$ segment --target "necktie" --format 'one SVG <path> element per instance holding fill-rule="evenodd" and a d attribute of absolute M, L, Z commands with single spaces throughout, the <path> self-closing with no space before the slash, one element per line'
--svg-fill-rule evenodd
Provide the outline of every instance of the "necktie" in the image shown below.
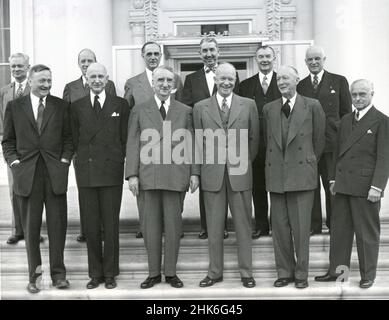
<path fill-rule="evenodd" d="M 100 114 L 101 110 L 101 105 L 99 101 L 99 96 L 97 95 L 95 95 L 93 107 L 96 115 L 97 117 L 98 118 Z"/>
<path fill-rule="evenodd" d="M 314 75 L 313 82 L 313 87 L 315 91 L 318 89 L 318 84 L 319 84 L 318 80 L 318 76 L 316 75 Z"/>
<path fill-rule="evenodd" d="M 161 101 L 160 112 L 161 115 L 163 120 L 167 119 L 166 118 L 166 110 L 164 106 L 165 101 Z"/>
<path fill-rule="evenodd" d="M 223 113 L 227 113 L 229 109 L 229 107 L 228 107 L 226 98 L 223 98 L 222 103 L 221 109 Z"/>
<path fill-rule="evenodd" d="M 265 95 L 266 95 L 268 88 L 267 77 L 266 75 L 263 79 L 262 84 L 263 91 Z"/>
<path fill-rule="evenodd" d="M 289 104 L 290 102 L 289 98 L 284 105 L 282 107 L 282 111 L 285 115 L 288 119 L 291 111 L 291 109 Z"/>
<path fill-rule="evenodd" d="M 22 96 L 23 94 L 23 87 L 21 83 L 20 83 L 16 93 L 16 98 L 18 98 Z"/>
<path fill-rule="evenodd" d="M 43 98 L 40 98 L 39 101 L 37 116 L 37 117 L 36 121 L 39 134 L 41 134 L 41 129 L 43 118 L 44 106 L 43 102 Z"/>
<path fill-rule="evenodd" d="M 355 114 L 355 120 L 358 121 L 359 121 L 360 112 L 357 110 Z"/>

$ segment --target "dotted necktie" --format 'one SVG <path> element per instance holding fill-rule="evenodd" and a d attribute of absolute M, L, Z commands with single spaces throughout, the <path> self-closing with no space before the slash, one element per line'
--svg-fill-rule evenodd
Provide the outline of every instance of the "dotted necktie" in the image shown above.
<path fill-rule="evenodd" d="M 166 110 L 164 106 L 165 102 L 166 101 L 161 101 L 160 112 L 161 115 L 163 120 L 167 119 L 166 118 Z"/>
<path fill-rule="evenodd" d="M 291 109 L 289 104 L 290 102 L 289 98 L 284 105 L 282 107 L 282 111 L 285 115 L 288 119 L 291 111 Z"/>
<path fill-rule="evenodd" d="M 222 103 L 221 109 L 223 113 L 227 113 L 229 110 L 229 109 L 226 98 L 223 98 Z"/>
<path fill-rule="evenodd" d="M 16 93 L 16 98 L 18 98 L 22 96 L 23 94 L 23 90 L 24 92 L 22 84 L 20 83 Z"/>
<path fill-rule="evenodd" d="M 313 87 L 315 91 L 317 91 L 319 83 L 318 80 L 318 76 L 316 75 L 314 75 L 313 82 Z"/>

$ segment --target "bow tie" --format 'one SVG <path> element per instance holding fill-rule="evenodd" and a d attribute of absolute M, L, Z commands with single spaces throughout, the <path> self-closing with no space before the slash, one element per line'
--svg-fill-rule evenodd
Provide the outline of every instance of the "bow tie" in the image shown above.
<path fill-rule="evenodd" d="M 206 66 L 205 71 L 207 73 L 211 72 L 211 71 L 215 73 L 217 67 L 215 64 L 214 66 L 210 68 L 211 67 Z"/>

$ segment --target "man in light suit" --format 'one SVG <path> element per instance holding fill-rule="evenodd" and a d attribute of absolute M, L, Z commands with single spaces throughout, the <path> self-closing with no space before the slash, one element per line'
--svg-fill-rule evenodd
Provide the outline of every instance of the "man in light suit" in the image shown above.
<path fill-rule="evenodd" d="M 389 134 L 389 121 L 388 117 L 376 109 L 372 103 L 374 92 L 373 84 L 369 81 L 362 79 L 354 82 L 351 86 L 351 95 L 353 104 L 356 109 L 353 113 L 348 114 L 342 118 L 339 130 L 336 150 L 334 156 L 334 165 L 330 173 L 330 190 L 334 196 L 330 235 L 330 264 L 328 272 L 323 276 L 317 276 L 314 280 L 322 282 L 335 281 L 342 270 L 336 270 L 340 266 L 346 266 L 349 270 L 354 234 L 355 232 L 361 279 L 360 288 L 368 288 L 372 286 L 375 280 L 379 250 L 380 234 L 380 202 L 386 186 L 389 174 L 389 150 L 388 146 Z"/>
<path fill-rule="evenodd" d="M 47 230 L 49 239 L 50 271 L 53 286 L 60 289 L 69 288 L 69 283 L 66 279 L 66 271 L 64 263 L 64 252 L 67 223 L 67 202 L 66 197 L 69 165 L 73 154 L 73 148 L 68 110 L 68 103 L 49 94 L 51 87 L 52 79 L 50 69 L 43 65 L 36 65 L 31 68 L 29 76 L 30 94 L 9 102 L 6 109 L 4 123 L 4 135 L 2 143 L 3 151 L 6 161 L 11 168 L 14 181 L 13 190 L 20 210 L 21 220 L 24 232 L 27 252 L 29 276 L 29 283 L 26 289 L 31 293 L 38 293 L 40 289 L 37 280 L 41 277 L 42 271 L 41 253 L 39 247 L 43 208 L 45 205 Z"/>
<path fill-rule="evenodd" d="M 324 69 L 326 58 L 323 48 L 314 46 L 307 49 L 305 61 L 310 73 L 310 74 L 299 83 L 297 87 L 298 93 L 304 96 L 316 99 L 320 102 L 326 115 L 326 143 L 324 151 L 318 166 L 326 197 L 326 225 L 330 229 L 331 207 L 331 194 L 329 190 L 329 182 L 328 177 L 334 150 L 336 137 L 341 118 L 346 114 L 351 112 L 351 100 L 348 83 L 345 77 L 337 74 L 330 73 Z M 320 181 L 319 188 L 315 191 L 315 195 L 311 220 L 311 234 L 320 234 L 322 231 L 322 215 L 320 191 Z"/>
<path fill-rule="evenodd" d="M 267 103 L 282 97 L 278 88 L 276 79 L 277 73 L 273 71 L 274 63 L 276 59 L 275 53 L 273 48 L 268 46 L 260 46 L 256 52 L 256 60 L 259 68 L 259 72 L 253 76 L 241 82 L 239 86 L 239 95 L 250 98 L 255 100 L 257 106 L 260 122 L 260 133 L 259 152 L 253 164 L 253 200 L 255 212 L 255 228 L 252 235 L 252 239 L 257 239 L 261 236 L 269 235 L 268 202 L 265 179 L 265 154 L 266 150 L 264 141 L 263 122 L 263 106 Z"/>
<path fill-rule="evenodd" d="M 8 102 L 22 96 L 28 95 L 30 92 L 30 88 L 27 77 L 29 68 L 30 68 L 28 55 L 21 53 L 15 53 L 9 58 L 11 73 L 15 81 L 0 89 L 0 136 L 3 137 L 5 110 Z M 12 235 L 7 239 L 7 244 L 16 244 L 20 240 L 24 239 L 24 234 L 21 221 L 19 209 L 16 203 L 16 199 L 13 192 L 13 180 L 11 168 L 7 166 L 8 183 L 12 209 Z"/>
<path fill-rule="evenodd" d="M 133 194 L 139 198 L 139 202 L 144 210 L 144 215 L 141 226 L 148 257 L 149 275 L 145 281 L 141 283 L 141 288 L 147 289 L 161 282 L 162 236 L 163 225 L 165 230 L 164 253 L 164 271 L 165 279 L 172 287 L 179 288 L 183 287 L 183 283 L 176 274 L 176 267 L 182 230 L 182 211 L 184 196 L 190 184 L 192 192 L 197 189 L 199 181 L 198 176 L 194 176 L 195 164 L 178 163 L 179 159 L 174 158 L 175 153 L 174 149 L 178 144 L 171 136 L 180 131 L 187 132 L 183 142 L 191 145 L 194 140 L 192 109 L 175 100 L 171 96 L 171 92 L 174 86 L 174 73 L 169 67 L 161 66 L 154 69 L 152 82 L 155 95 L 150 98 L 148 102 L 137 104 L 131 113 L 128 132 L 125 175 L 129 182 L 129 187 Z M 147 129 L 158 135 L 158 139 L 151 146 L 148 138 L 141 138 Z M 148 162 L 143 151 L 149 147 L 157 158 Z M 165 163 L 166 151 L 170 159 Z M 166 125 L 170 133 L 164 131 Z M 192 152 L 192 148 L 188 148 L 186 152 Z"/>
<path fill-rule="evenodd" d="M 87 81 L 86 74 L 88 67 L 93 63 L 97 62 L 95 53 L 89 49 L 84 49 L 79 52 L 78 58 L 78 65 L 82 73 L 81 77 L 65 85 L 63 93 L 63 99 L 67 102 L 72 103 L 80 99 L 90 95 L 90 89 Z M 85 242 L 84 221 L 84 214 L 83 203 L 79 193 L 80 227 L 80 233 L 76 239 L 79 242 Z M 114 83 L 110 80 L 108 80 L 105 90 L 110 95 L 116 96 L 116 91 Z"/>
<path fill-rule="evenodd" d="M 265 164 L 266 184 L 267 191 L 270 192 L 272 228 L 275 258 L 278 278 L 274 283 L 274 287 L 282 287 L 287 285 L 291 282 L 295 282 L 296 288 L 304 288 L 308 287 L 309 244 L 311 212 L 314 198 L 314 191 L 318 186 L 317 176 L 318 172 L 317 165 L 323 150 L 325 142 L 325 115 L 320 103 L 316 100 L 302 96 L 296 93 L 296 89 L 299 79 L 297 70 L 289 66 L 283 66 L 278 70 L 277 83 L 283 97 L 265 105 L 263 111 L 265 123 L 266 160 Z"/>
<path fill-rule="evenodd" d="M 88 68 L 86 75 L 89 86 L 91 90 L 89 95 L 71 104 L 71 118 L 73 141 L 75 148 L 74 164 L 78 188 L 80 197 L 84 203 L 86 243 L 87 241 L 89 275 L 91 279 L 86 285 L 89 290 L 97 287 L 104 282 L 107 289 L 111 289 L 117 287 L 115 278 L 119 273 L 119 218 L 122 196 L 125 150 L 126 145 L 128 120 L 130 108 L 125 99 L 108 94 L 105 89 L 108 79 L 106 68 L 98 63 L 93 63 Z M 105 233 L 100 232 L 102 226 Z"/>
<path fill-rule="evenodd" d="M 215 71 L 218 65 L 219 55 L 219 51 L 218 44 L 215 38 L 210 37 L 206 37 L 201 40 L 199 53 L 204 64 L 204 67 L 195 72 L 188 75 L 185 80 L 182 99 L 180 101 L 189 106 L 193 107 L 198 102 L 214 95 L 217 91 L 217 87 L 214 79 L 215 75 Z M 199 234 L 199 239 L 206 239 L 208 236 L 207 231 L 207 226 L 204 202 L 202 188 L 200 183 L 199 198 L 199 205 L 201 230 Z M 239 79 L 236 73 L 236 78 L 234 92 L 238 92 Z M 227 218 L 226 223 L 224 237 L 228 238 L 227 227 Z"/>
<path fill-rule="evenodd" d="M 251 237 L 252 229 L 251 225 L 252 213 L 252 162 L 257 155 L 259 140 L 259 120 L 256 106 L 253 100 L 233 94 L 236 78 L 236 70 L 230 63 L 222 63 L 216 70 L 215 80 L 218 90 L 216 95 L 195 104 L 194 109 L 194 128 L 203 130 L 204 137 L 199 138 L 196 132 L 196 138 L 199 147 L 203 152 L 203 161 L 200 175 L 204 196 L 209 248 L 209 267 L 207 276 L 199 283 L 200 287 L 207 287 L 223 280 L 223 231 L 225 224 L 227 204 L 230 208 L 236 232 L 238 251 L 238 262 L 243 286 L 250 288 L 254 287 L 256 283 L 252 275 L 252 241 Z M 217 146 L 215 149 L 215 135 L 217 140 Z M 238 153 L 240 158 L 236 162 Z"/>
<path fill-rule="evenodd" d="M 134 104 L 138 105 L 149 101 L 154 95 L 154 91 L 152 83 L 152 72 L 159 66 L 162 56 L 161 48 L 159 44 L 155 42 L 146 42 L 142 47 L 141 51 L 145 64 L 145 71 L 127 80 L 125 84 L 125 92 L 124 97 L 129 103 L 131 107 Z M 172 97 L 178 101 L 182 101 L 182 89 L 183 87 L 181 78 L 178 74 L 174 74 L 174 88 L 172 88 L 171 93 Z M 142 208 L 138 202 L 139 219 L 140 225 L 142 224 L 143 214 Z M 136 234 L 136 238 L 142 238 L 142 232 L 138 231 Z"/>

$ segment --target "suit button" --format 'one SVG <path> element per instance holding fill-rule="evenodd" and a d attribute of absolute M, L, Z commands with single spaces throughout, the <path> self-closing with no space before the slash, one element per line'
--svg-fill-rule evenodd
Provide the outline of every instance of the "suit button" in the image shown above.
<path fill-rule="evenodd" d="M 92 159 L 90 158 L 89 157 L 88 162 L 92 162 Z"/>
<path fill-rule="evenodd" d="M 340 169 L 338 169 L 338 172 L 342 172 L 342 170 Z"/>
<path fill-rule="evenodd" d="M 348 171 L 349 174 L 352 174 L 353 171 Z"/>
<path fill-rule="evenodd" d="M 299 147 L 298 150 L 302 150 L 302 147 Z"/>
<path fill-rule="evenodd" d="M 269 149 L 269 152 L 272 152 L 272 149 Z"/>
<path fill-rule="evenodd" d="M 269 162 L 268 166 L 271 167 L 271 164 Z"/>
<path fill-rule="evenodd" d="M 303 164 L 303 161 L 298 162 L 301 164 Z"/>
<path fill-rule="evenodd" d="M 302 136 L 304 136 L 304 133 L 299 134 Z"/>

